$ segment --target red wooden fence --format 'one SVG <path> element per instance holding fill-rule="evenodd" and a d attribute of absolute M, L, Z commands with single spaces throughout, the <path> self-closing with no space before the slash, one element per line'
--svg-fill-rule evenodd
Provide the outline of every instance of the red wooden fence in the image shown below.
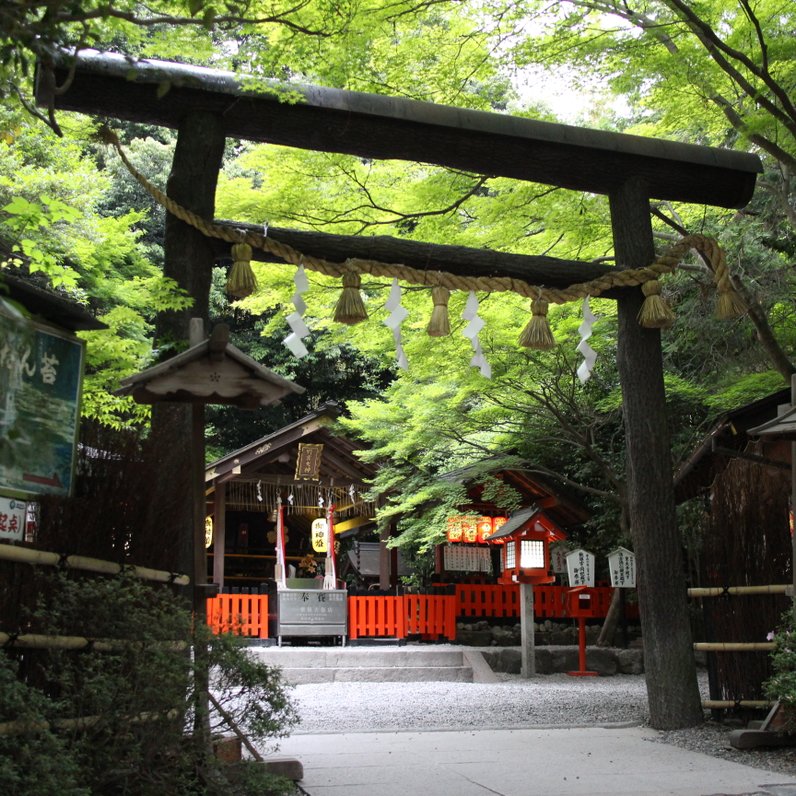
<path fill-rule="evenodd" d="M 206 601 L 207 623 L 213 633 L 234 633 L 240 635 L 258 638 L 268 638 L 268 595 L 230 594 L 221 594 Z"/>
<path fill-rule="evenodd" d="M 483 584 L 456 584 L 456 615 L 464 617 L 520 617 L 519 595 L 519 585 Z M 569 588 L 560 586 L 534 586 L 534 613 L 536 618 L 568 618 L 567 596 Z M 613 592 L 612 587 L 594 587 L 589 590 L 591 597 L 591 608 L 587 618 L 602 618 L 606 616 Z"/>
<path fill-rule="evenodd" d="M 454 595 L 414 594 L 404 595 L 405 605 L 405 614 L 407 618 L 407 634 L 419 634 L 426 639 L 438 639 L 443 636 L 449 640 L 454 640 L 456 636 L 456 600 Z"/>
<path fill-rule="evenodd" d="M 348 597 L 348 633 L 350 638 L 371 637 L 405 638 L 409 635 L 417 635 L 425 639 L 455 639 L 457 617 L 520 617 L 519 585 L 495 585 L 457 584 L 453 594 L 361 595 Z M 213 632 L 232 632 L 249 637 L 268 638 L 268 595 L 222 594 L 207 600 L 207 621 Z M 567 618 L 567 588 L 559 586 L 535 586 L 534 591 L 534 611 L 536 619 Z M 586 618 L 604 618 L 607 613 L 613 589 L 609 587 L 590 588 L 591 608 Z"/>
<path fill-rule="evenodd" d="M 348 616 L 349 636 L 352 640 L 361 637 L 386 637 L 405 638 L 407 634 L 406 629 L 406 612 L 403 596 L 379 595 L 375 596 L 348 596 Z"/>

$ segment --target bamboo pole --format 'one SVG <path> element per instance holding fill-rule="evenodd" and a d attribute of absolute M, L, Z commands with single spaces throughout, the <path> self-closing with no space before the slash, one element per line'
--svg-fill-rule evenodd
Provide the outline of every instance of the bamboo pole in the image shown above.
<path fill-rule="evenodd" d="M 172 582 L 178 585 L 187 585 L 191 582 L 189 576 L 166 571 L 130 565 L 123 565 L 113 562 L 78 555 L 62 556 L 56 553 L 12 545 L 0 544 L 0 559 L 13 562 L 54 566 L 62 565 L 68 568 L 93 572 L 102 574 L 117 575 L 123 572 L 130 572 L 140 579 L 168 583 Z"/>
<path fill-rule="evenodd" d="M 768 709 L 772 707 L 775 703 L 771 701 L 763 700 L 709 700 L 703 700 L 702 704 L 703 708 L 713 710 L 739 708 L 745 708 Z"/>
<path fill-rule="evenodd" d="M 697 587 L 688 589 L 688 596 L 693 598 L 714 597 L 729 595 L 736 596 L 747 595 L 770 594 L 790 594 L 793 587 L 789 584 L 774 584 L 773 585 L 747 586 L 715 587 Z"/>
<path fill-rule="evenodd" d="M 106 717 L 99 715 L 67 719 L 58 719 L 51 722 L 45 721 L 26 721 L 22 720 L 5 722 L 0 723 L 0 736 L 6 736 L 27 734 L 52 730 L 85 730 L 100 723 Z M 171 710 L 164 713 L 157 713 L 143 712 L 125 719 L 130 724 L 136 724 L 159 720 L 173 720 L 179 716 L 179 711 Z"/>
<path fill-rule="evenodd" d="M 91 639 L 86 637 L 33 634 L 24 634 L 15 636 L 4 632 L 0 632 L 0 646 L 11 646 L 30 649 L 48 649 L 79 650 L 91 647 L 94 650 L 102 652 L 122 649 L 138 642 L 108 639 Z M 148 642 L 147 646 L 156 646 L 166 650 L 182 651 L 188 648 L 188 643 L 183 641 L 157 641 Z"/>
<path fill-rule="evenodd" d="M 775 642 L 698 642 L 693 644 L 694 651 L 717 652 L 735 652 L 758 651 L 771 651 L 775 649 Z"/>

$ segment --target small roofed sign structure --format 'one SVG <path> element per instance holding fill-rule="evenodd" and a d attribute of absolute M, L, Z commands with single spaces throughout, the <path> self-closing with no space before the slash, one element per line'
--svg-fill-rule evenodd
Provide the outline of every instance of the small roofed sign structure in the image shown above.
<path fill-rule="evenodd" d="M 505 524 L 489 536 L 487 541 L 491 543 L 502 543 L 501 556 L 501 573 L 498 579 L 500 583 L 520 583 L 541 584 L 553 582 L 556 576 L 550 574 L 550 543 L 566 539 L 566 535 L 537 505 L 519 510 L 511 516 Z"/>
<path fill-rule="evenodd" d="M 305 389 L 264 367 L 229 343 L 229 329 L 224 323 L 214 327 L 210 337 L 192 345 L 185 351 L 161 363 L 122 380 L 116 394 L 133 397 L 137 402 L 150 404 L 162 401 L 232 405 L 244 408 L 254 408 L 273 404 L 290 394 L 303 393 Z"/>

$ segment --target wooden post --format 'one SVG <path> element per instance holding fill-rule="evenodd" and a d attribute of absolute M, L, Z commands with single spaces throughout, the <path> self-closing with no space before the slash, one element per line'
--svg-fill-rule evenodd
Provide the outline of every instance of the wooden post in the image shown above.
<path fill-rule="evenodd" d="M 793 590 L 792 594 L 794 623 L 796 626 L 796 534 L 792 525 L 794 514 L 796 511 L 796 442 L 791 442 L 791 492 L 788 521 L 791 530 L 792 548 L 792 553 L 791 564 L 793 579 Z M 796 374 L 791 375 L 791 406 L 796 409 Z"/>
<path fill-rule="evenodd" d="M 536 674 L 535 659 L 534 607 L 533 585 L 528 583 L 520 583 L 520 590 L 521 649 L 522 653 L 521 668 L 521 677 L 530 678 Z"/>
<path fill-rule="evenodd" d="M 215 486 L 214 527 L 213 544 L 214 548 L 213 571 L 213 582 L 218 585 L 220 591 L 224 586 L 225 564 L 225 546 L 226 530 L 225 526 L 226 504 L 226 483 L 220 483 Z"/>
<path fill-rule="evenodd" d="M 391 555 L 391 550 L 387 547 L 387 543 L 392 534 L 393 524 L 391 523 L 389 527 L 383 528 L 380 534 L 379 561 L 379 589 L 386 592 L 390 589 Z"/>
<path fill-rule="evenodd" d="M 164 275 L 173 279 L 193 299 L 193 305 L 185 310 L 160 313 L 156 320 L 156 346 L 174 353 L 173 347 L 184 343 L 189 336 L 189 321 L 194 317 L 206 322 L 208 318 L 209 293 L 214 257 L 213 249 L 204 235 L 167 212 L 165 222 L 164 245 Z M 182 206 L 209 220 L 213 219 L 216 184 L 222 161 L 225 140 L 222 122 L 217 116 L 203 112 L 191 112 L 186 115 L 180 125 L 167 190 L 168 195 Z M 163 402 L 152 406 L 152 439 L 157 448 L 162 470 L 178 478 L 192 472 L 192 444 L 193 423 L 191 408 L 187 405 Z M 193 481 L 185 478 L 184 485 L 167 481 L 157 484 L 151 499 L 154 505 L 167 505 L 178 502 L 177 513 L 184 520 L 169 532 L 178 534 L 179 546 L 177 569 L 184 572 L 194 572 L 193 557 Z"/>
<path fill-rule="evenodd" d="M 157 442 L 165 472 L 190 473 L 189 488 L 184 495 L 174 495 L 173 484 L 163 482 L 161 495 L 153 495 L 153 499 L 182 500 L 179 513 L 186 520 L 173 530 L 179 535 L 180 561 L 185 571 L 194 573 L 192 600 L 196 627 L 204 634 L 207 569 L 204 541 L 204 407 L 162 403 L 153 406 L 152 435 Z M 198 320 L 193 333 L 202 336 L 208 315 L 209 292 L 214 256 L 211 248 L 201 233 L 167 213 L 164 240 L 164 274 L 174 279 L 193 298 L 193 306 L 181 312 L 162 313 L 157 317 L 156 334 L 158 345 L 178 344 L 187 338 L 192 317 Z M 221 119 L 213 114 L 195 111 L 186 114 L 180 125 L 167 190 L 169 196 L 183 206 L 208 219 L 213 219 L 216 184 L 222 160 L 225 138 Z M 196 715 L 194 728 L 197 758 L 204 759 L 210 752 L 207 655 L 203 644 L 195 643 L 194 705 Z"/>
<path fill-rule="evenodd" d="M 697 725 L 703 720 L 687 607 L 686 587 L 681 546 L 676 521 L 670 445 L 666 411 L 660 332 L 640 327 L 637 317 L 643 298 L 639 288 L 621 290 L 618 300 L 618 366 L 623 394 L 623 409 L 626 438 L 626 472 L 629 515 L 637 562 L 639 604 L 643 636 L 646 679 L 651 725 L 658 730 Z M 626 183 L 609 197 L 616 258 L 621 269 L 647 265 L 655 259 L 647 189 L 642 182 L 633 180 Z"/>

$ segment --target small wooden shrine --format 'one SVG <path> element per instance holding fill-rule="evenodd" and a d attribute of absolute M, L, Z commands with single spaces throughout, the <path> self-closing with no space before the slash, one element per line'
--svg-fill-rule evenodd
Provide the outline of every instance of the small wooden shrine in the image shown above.
<path fill-rule="evenodd" d="M 448 473 L 446 480 L 463 482 L 467 490 L 468 502 L 460 506 L 460 511 L 449 518 L 445 542 L 436 547 L 435 570 L 437 577 L 448 582 L 494 582 L 505 569 L 505 548 L 501 549 L 501 543 L 506 541 L 506 524 L 511 523 L 509 533 L 516 531 L 518 518 L 532 519 L 530 529 L 537 520 L 553 537 L 547 537 L 551 543 L 565 538 L 565 530 L 576 527 L 589 519 L 590 513 L 578 500 L 543 477 L 534 473 L 530 467 L 497 467 L 489 474 L 489 478 L 498 480 L 521 496 L 523 505 L 510 519 L 505 509 L 485 497 L 485 480 L 482 464 L 479 468 L 471 467 Z M 549 570 L 549 550 L 545 573 Z"/>
<path fill-rule="evenodd" d="M 335 402 L 328 402 L 312 413 L 208 465 L 205 472 L 208 509 L 208 553 L 213 581 L 221 587 L 256 588 L 275 576 L 278 510 L 283 510 L 287 575 L 315 578 L 322 573 L 318 553 L 313 547 L 313 523 L 326 518 L 330 506 L 334 506 L 334 531 L 337 539 L 375 527 L 375 504 L 366 498 L 367 480 L 374 475 L 374 469 L 356 456 L 358 446 L 331 428 L 339 412 Z"/>

